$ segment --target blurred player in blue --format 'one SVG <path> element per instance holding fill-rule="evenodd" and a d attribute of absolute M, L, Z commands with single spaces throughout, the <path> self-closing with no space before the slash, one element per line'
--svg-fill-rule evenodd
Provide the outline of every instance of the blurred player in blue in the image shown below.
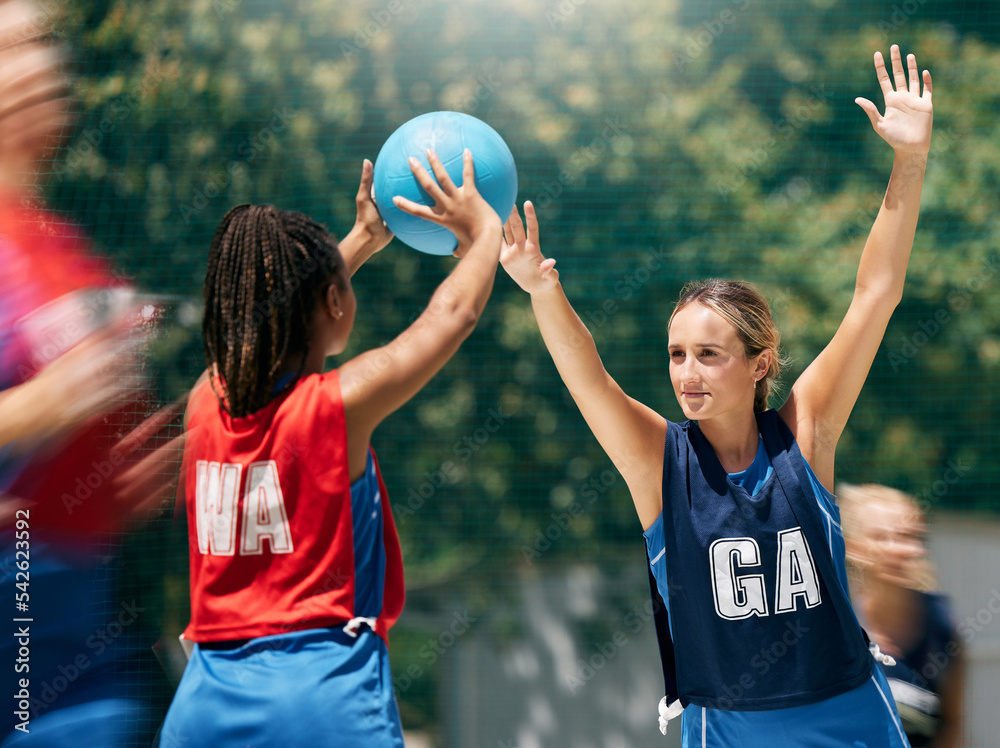
<path fill-rule="evenodd" d="M 148 746 L 158 718 L 136 676 L 157 667 L 146 643 L 136 636 L 146 612 L 143 602 L 119 595 L 119 535 L 133 517 L 164 495 L 134 472 L 138 431 L 148 406 L 132 375 L 139 360 L 128 351 L 136 317 L 131 291 L 119 287 L 107 266 L 90 256 L 80 231 L 38 205 L 36 179 L 67 126 L 67 82 L 59 72 L 59 51 L 46 41 L 45 15 L 29 1 L 0 1 L 0 230 L 0 462 L 0 667 L 5 706 L 0 713 L 0 746 Z M 123 487 L 138 484 L 144 484 L 139 505 Z"/>
<path fill-rule="evenodd" d="M 912 748 L 956 748 L 960 745 L 964 695 L 965 657 L 946 597 L 937 590 L 936 577 L 925 548 L 926 522 L 915 500 L 907 494 L 883 485 L 839 485 L 838 496 L 841 508 L 847 556 L 855 573 L 851 580 L 852 597 L 861 622 L 874 640 L 897 661 L 884 669 Z"/>
<path fill-rule="evenodd" d="M 779 340 L 766 300 L 750 283 L 716 280 L 686 286 L 668 324 L 669 381 L 687 421 L 677 425 L 625 394 L 605 369 L 591 335 L 564 295 L 553 261 L 542 256 L 534 207 L 526 203 L 527 233 L 515 210 L 505 227 L 504 268 L 529 295 L 539 328 L 562 378 L 591 429 L 628 484 L 644 533 L 655 590 L 665 603 L 666 625 L 659 631 L 668 693 L 661 705 L 661 729 L 682 712 L 682 743 L 688 747 L 900 747 L 908 745 L 885 678 L 875 666 L 878 650 L 870 650 L 849 602 L 843 540 L 833 495 L 835 450 L 902 292 L 916 225 L 932 127 L 930 72 L 919 73 L 913 54 L 904 61 L 894 44 L 889 71 L 880 52 L 875 54 L 875 69 L 885 100 L 884 116 L 869 100 L 857 99 L 878 134 L 894 149 L 895 157 L 886 196 L 861 255 L 854 297 L 835 336 L 795 382 L 782 407 L 768 410 L 768 395 L 780 369 Z"/>

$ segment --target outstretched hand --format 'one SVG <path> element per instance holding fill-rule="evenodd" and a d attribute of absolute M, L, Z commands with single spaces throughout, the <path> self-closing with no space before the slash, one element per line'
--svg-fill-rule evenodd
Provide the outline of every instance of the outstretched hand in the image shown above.
<path fill-rule="evenodd" d="M 504 245 L 501 250 L 501 264 L 513 280 L 524 290 L 530 293 L 542 290 L 558 281 L 558 271 L 554 270 L 555 259 L 543 257 L 540 250 L 538 224 L 534 206 L 529 200 L 523 204 L 527 226 L 526 234 L 516 204 L 504 226 Z"/>
<path fill-rule="evenodd" d="M 474 160 L 470 150 L 466 148 L 463 152 L 462 186 L 456 186 L 434 150 L 428 148 L 426 155 L 434 175 L 433 178 L 415 157 L 409 157 L 410 168 L 421 187 L 434 201 L 434 206 L 425 206 L 398 195 L 393 198 L 393 202 L 399 209 L 443 226 L 453 232 L 458 240 L 458 246 L 453 255 L 461 258 L 478 237 L 492 226 L 499 228 L 499 218 L 493 209 L 480 194 L 475 184 Z"/>
<path fill-rule="evenodd" d="M 372 191 L 373 183 L 373 166 L 370 160 L 364 159 L 360 183 L 355 199 L 357 212 L 355 223 L 350 232 L 338 242 L 338 248 L 352 276 L 369 258 L 389 244 L 394 236 L 382 219 L 374 202 Z"/>
<path fill-rule="evenodd" d="M 357 215 L 354 230 L 362 236 L 367 246 L 372 248 L 372 252 L 377 252 L 389 244 L 393 236 L 379 213 L 372 196 L 373 184 L 373 166 L 370 160 L 364 158 L 362 176 L 356 197 Z"/>
<path fill-rule="evenodd" d="M 919 89 L 921 81 L 914 54 L 907 55 L 907 72 L 903 67 L 900 51 L 897 45 L 892 45 L 890 54 L 893 76 L 891 80 L 880 51 L 874 53 L 874 62 L 878 78 L 885 100 L 885 114 L 881 116 L 874 102 L 860 97 L 855 100 L 868 116 L 875 131 L 899 154 L 928 154 L 932 128 L 932 84 L 930 72 L 925 69 L 922 74 L 923 92 Z"/>

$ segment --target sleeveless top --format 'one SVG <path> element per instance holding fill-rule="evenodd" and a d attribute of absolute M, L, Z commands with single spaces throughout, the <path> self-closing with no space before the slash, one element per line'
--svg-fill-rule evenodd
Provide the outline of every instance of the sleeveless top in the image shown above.
<path fill-rule="evenodd" d="M 387 640 L 387 632 L 399 617 L 404 603 L 403 568 L 398 537 L 374 451 L 370 452 L 365 474 L 352 486 L 349 479 L 346 424 L 337 371 L 307 376 L 260 411 L 241 418 L 232 418 L 220 407 L 207 381 L 192 394 L 182 470 L 188 523 L 192 612 L 184 637 L 196 642 L 237 640 L 341 624 L 356 617 L 377 617 L 376 634 Z"/>
<path fill-rule="evenodd" d="M 749 468 L 758 491 L 752 494 L 729 478 L 695 422 L 668 423 L 664 457 L 662 533 L 646 531 L 658 635 L 669 701 L 676 699 L 708 708 L 749 711 L 775 709 L 817 702 L 861 686 L 872 675 L 874 664 L 863 632 L 848 601 L 842 541 L 835 545 L 826 531 L 835 518 L 818 504 L 812 492 L 809 469 L 790 431 L 774 410 L 756 414 L 762 439 L 756 461 L 769 461 L 772 469 Z"/>

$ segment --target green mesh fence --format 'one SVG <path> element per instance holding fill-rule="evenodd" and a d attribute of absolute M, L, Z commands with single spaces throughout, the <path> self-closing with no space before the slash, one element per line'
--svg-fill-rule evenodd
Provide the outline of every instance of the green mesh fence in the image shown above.
<path fill-rule="evenodd" d="M 726 276 L 755 280 L 769 296 L 792 364 L 783 380 L 789 385 L 829 340 L 850 302 L 859 255 L 887 183 L 892 155 L 853 100 L 860 95 L 882 104 L 870 57 L 895 42 L 935 76 L 935 133 L 907 288 L 838 450 L 837 479 L 888 483 L 922 498 L 928 508 L 996 513 L 998 410 L 1000 395 L 1000 184 L 1000 7 L 987 1 L 729 0 L 542 0 L 371 0 L 194 0 L 71 0 L 45 5 L 67 47 L 78 115 L 70 142 L 52 158 L 44 198 L 84 227 L 96 248 L 139 288 L 166 298 L 162 330 L 151 351 L 156 388 L 163 404 L 185 394 L 202 369 L 200 290 L 210 236 L 227 208 L 249 200 L 305 211 L 342 236 L 351 227 L 360 166 L 399 124 L 425 111 L 456 109 L 486 120 L 505 137 L 518 164 L 520 195 L 539 207 L 543 251 L 556 259 L 568 295 L 593 333 L 607 368 L 628 393 L 673 419 L 681 418 L 666 375 L 665 323 L 682 284 L 693 277 Z M 455 688 L 441 635 L 452 611 L 466 611 L 503 642 L 517 637 L 518 625 L 509 611 L 527 576 L 585 561 L 613 576 L 642 569 L 641 531 L 624 483 L 570 401 L 541 342 L 526 297 L 501 273 L 480 326 L 439 376 L 374 434 L 404 546 L 410 604 L 394 633 L 392 653 L 404 726 L 448 743 L 442 692 Z M 419 254 L 396 241 L 356 274 L 359 317 L 347 357 L 390 340 L 419 313 L 454 261 Z M 160 598 L 155 608 L 173 636 L 186 623 L 184 542 L 165 512 L 144 560 L 128 567 Z M 623 595 L 626 607 L 642 601 L 642 576 Z"/>

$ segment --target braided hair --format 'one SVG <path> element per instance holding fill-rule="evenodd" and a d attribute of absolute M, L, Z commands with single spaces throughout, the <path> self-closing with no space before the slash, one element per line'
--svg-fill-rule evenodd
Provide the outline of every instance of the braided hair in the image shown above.
<path fill-rule="evenodd" d="M 299 212 L 281 211 L 271 206 L 240 205 L 230 210 L 222 220 L 212 239 L 204 288 L 205 309 L 202 332 L 207 364 L 212 372 L 211 384 L 221 407 L 233 417 L 243 417 L 263 408 L 280 393 L 276 390 L 281 369 L 290 356 L 301 355 L 302 362 L 297 373 L 280 391 L 292 388 L 305 368 L 311 322 L 317 301 L 332 281 L 346 291 L 347 269 L 332 236 L 320 225 Z"/>

